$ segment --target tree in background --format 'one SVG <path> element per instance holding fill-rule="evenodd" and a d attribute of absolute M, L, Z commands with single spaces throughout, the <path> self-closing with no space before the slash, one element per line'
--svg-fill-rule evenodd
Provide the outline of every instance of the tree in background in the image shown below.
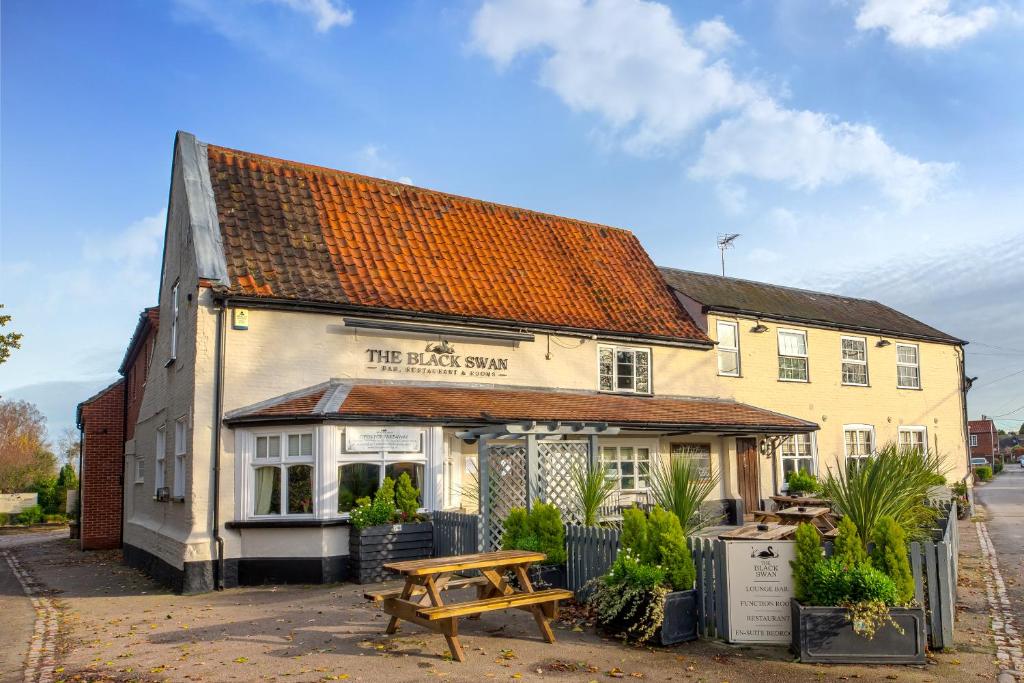
<path fill-rule="evenodd" d="M 68 426 L 62 430 L 58 439 L 58 453 L 66 464 L 71 465 L 73 469 L 77 472 L 79 461 L 81 443 L 79 431 L 73 427 Z"/>
<path fill-rule="evenodd" d="M 10 493 L 32 490 L 35 483 L 56 476 L 56 458 L 50 450 L 45 438 L 46 430 L 46 419 L 35 405 L 25 401 L 1 400 L 0 405 L 0 492 Z"/>
<path fill-rule="evenodd" d="M 14 331 L 6 333 L 0 333 L 0 364 L 4 363 L 9 357 L 11 350 L 20 348 L 21 342 L 23 335 Z M 11 320 L 11 315 L 0 314 L 0 328 L 5 327 Z M 0 311 L 4 308 L 4 304 L 0 304 Z"/>

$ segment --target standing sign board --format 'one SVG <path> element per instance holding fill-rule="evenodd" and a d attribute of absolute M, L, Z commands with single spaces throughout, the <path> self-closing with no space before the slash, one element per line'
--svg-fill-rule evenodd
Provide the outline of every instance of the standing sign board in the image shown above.
<path fill-rule="evenodd" d="M 791 600 L 793 596 L 793 580 L 790 562 L 795 557 L 795 542 L 778 540 L 762 541 L 725 540 L 725 560 L 727 576 L 729 643 L 789 643 L 791 639 Z"/>
<path fill-rule="evenodd" d="M 370 427 L 354 426 L 346 426 L 345 431 L 345 448 L 347 452 L 417 452 L 421 450 L 423 430 L 418 428 L 383 426 Z"/>

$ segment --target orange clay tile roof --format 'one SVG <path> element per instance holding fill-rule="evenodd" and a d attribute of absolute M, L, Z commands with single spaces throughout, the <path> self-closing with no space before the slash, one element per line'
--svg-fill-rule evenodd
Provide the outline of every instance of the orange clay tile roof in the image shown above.
<path fill-rule="evenodd" d="M 814 423 L 733 401 L 688 398 L 627 396 L 611 394 L 451 386 L 396 384 L 356 384 L 334 382 L 309 388 L 309 400 L 300 401 L 301 392 L 290 395 L 277 405 L 272 401 L 234 411 L 226 417 L 228 422 L 259 421 L 285 418 L 332 419 L 381 419 L 405 421 L 461 423 L 498 423 L 524 421 L 604 422 L 623 427 L 652 427 L 721 430 L 754 430 L 768 432 L 810 432 L 819 428 Z M 322 404 L 325 391 L 331 392 Z"/>
<path fill-rule="evenodd" d="M 636 237 L 628 231 L 447 194 L 389 181 L 208 145 L 208 163 L 225 253 L 230 294 L 504 322 L 710 343 L 678 303 Z"/>

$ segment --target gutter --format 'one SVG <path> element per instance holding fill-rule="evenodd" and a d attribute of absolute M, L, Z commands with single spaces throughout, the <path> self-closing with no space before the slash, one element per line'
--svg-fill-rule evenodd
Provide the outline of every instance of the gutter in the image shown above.
<path fill-rule="evenodd" d="M 303 302 L 280 298 L 234 295 L 213 291 L 214 299 L 227 307 L 241 307 L 324 313 L 371 315 L 382 319 L 404 322 L 415 319 L 440 323 L 464 323 L 486 328 L 522 331 L 528 329 L 548 334 L 556 334 L 564 336 L 580 336 L 599 340 L 654 343 L 667 346 L 708 350 L 716 346 L 713 341 L 685 340 L 675 337 L 610 332 L 605 330 L 578 328 L 569 328 L 533 323 L 508 322 L 464 316 L 444 315 L 411 311 L 315 302 Z"/>
<path fill-rule="evenodd" d="M 225 308 L 221 305 L 217 309 L 216 323 L 217 329 L 215 345 L 214 390 L 213 449 L 213 487 L 212 536 L 216 550 L 214 561 L 214 590 L 224 590 L 224 541 L 220 533 L 220 502 L 219 497 L 221 469 L 220 465 L 221 455 L 221 439 L 223 383 L 225 320 Z"/>

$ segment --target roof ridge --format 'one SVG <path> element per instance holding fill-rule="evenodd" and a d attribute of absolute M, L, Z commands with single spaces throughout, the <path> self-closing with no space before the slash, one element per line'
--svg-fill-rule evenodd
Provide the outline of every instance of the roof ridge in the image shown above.
<path fill-rule="evenodd" d="M 714 278 L 722 280 L 729 280 L 793 291 L 832 297 L 842 299 L 848 299 L 873 303 L 883 306 L 903 316 L 907 315 L 875 299 L 853 296 L 778 284 L 769 282 L 720 275 L 665 266 L 657 266 L 658 270 L 663 270 Z"/>
<path fill-rule="evenodd" d="M 404 190 L 411 190 L 473 203 L 480 205 L 522 212 L 541 217 L 568 221 L 592 228 L 613 230 L 635 236 L 631 230 L 583 219 L 555 214 L 498 202 L 471 197 L 388 179 L 320 165 L 296 161 L 218 145 L 205 142 L 208 148 L 232 154 L 263 160 L 299 170 L 314 170 L 382 184 Z"/>

